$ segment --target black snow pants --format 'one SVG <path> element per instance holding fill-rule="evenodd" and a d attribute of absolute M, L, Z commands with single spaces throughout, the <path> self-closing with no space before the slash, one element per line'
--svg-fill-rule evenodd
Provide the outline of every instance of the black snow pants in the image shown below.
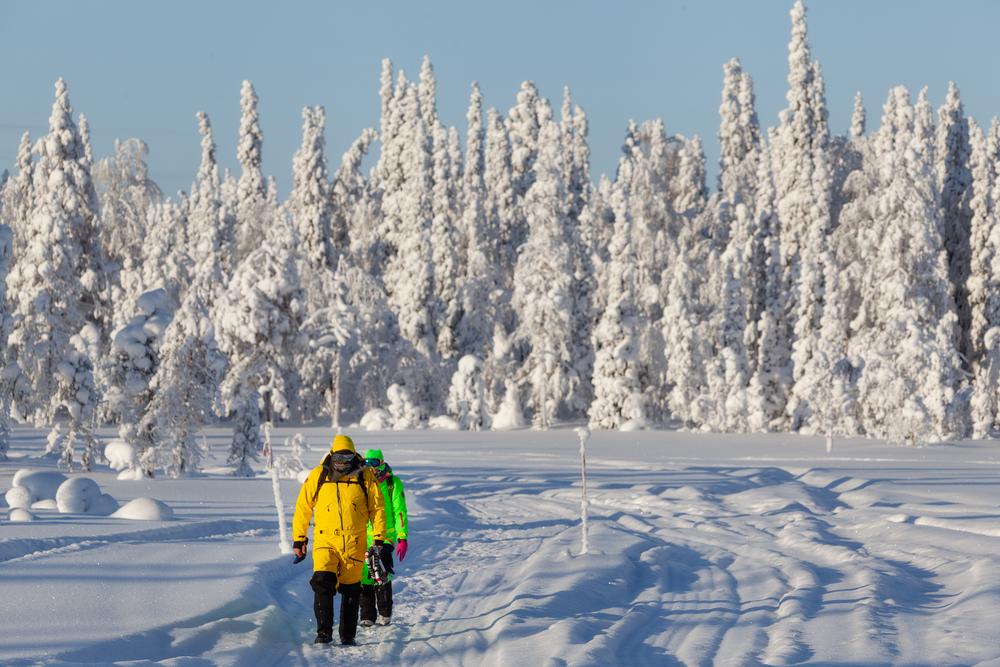
<path fill-rule="evenodd" d="M 333 599 L 338 590 L 341 594 L 341 604 L 339 626 L 339 635 L 342 642 L 352 640 L 356 637 L 361 591 L 361 583 L 338 585 L 336 573 L 324 571 L 315 571 L 311 579 L 310 584 L 314 592 L 314 609 L 317 625 L 317 633 L 332 637 L 333 613 Z"/>
<path fill-rule="evenodd" d="M 377 614 L 386 617 L 392 617 L 392 582 L 390 581 L 382 585 L 368 584 L 361 584 L 360 619 L 374 622 Z"/>

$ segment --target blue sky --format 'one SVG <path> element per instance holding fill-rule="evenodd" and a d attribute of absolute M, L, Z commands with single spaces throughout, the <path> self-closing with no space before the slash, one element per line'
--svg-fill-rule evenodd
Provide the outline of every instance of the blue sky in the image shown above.
<path fill-rule="evenodd" d="M 277 177 L 282 198 L 290 183 L 291 158 L 299 143 L 303 105 L 325 105 L 330 167 L 365 126 L 377 127 L 380 60 L 386 56 L 415 79 L 424 53 L 431 57 L 437 75 L 439 112 L 445 123 L 464 129 L 470 82 L 479 80 L 488 105 L 507 111 L 522 80 L 532 79 L 558 110 L 565 84 L 591 120 L 592 175 L 613 174 L 628 119 L 664 118 L 668 132 L 703 136 L 711 175 L 716 172 L 718 115 L 723 63 L 736 55 L 754 78 L 761 124 L 773 125 L 784 102 L 790 0 L 578 1 L 507 0 L 503 2 L 418 1 L 390 2 L 122 1 L 82 2 L 38 0 L 0 4 L 0 165 L 12 169 L 21 132 L 28 129 L 35 138 L 46 129 L 56 77 L 66 77 L 74 109 L 89 116 L 97 158 L 110 153 L 115 137 L 140 137 L 149 144 L 152 175 L 168 193 L 188 188 L 197 168 L 200 152 L 195 112 L 204 109 L 213 121 L 222 164 L 234 169 L 241 80 L 251 78 L 259 94 L 266 172 Z M 1000 51 L 993 40 L 1000 21 L 1000 3 L 983 0 L 815 0 L 807 2 L 811 46 L 824 68 L 832 130 L 845 131 L 856 89 L 864 94 L 871 130 L 877 127 L 881 105 L 890 86 L 904 83 L 914 92 L 927 84 L 933 104 L 942 102 L 950 78 L 958 82 L 967 111 L 985 124 L 1000 111 Z"/>

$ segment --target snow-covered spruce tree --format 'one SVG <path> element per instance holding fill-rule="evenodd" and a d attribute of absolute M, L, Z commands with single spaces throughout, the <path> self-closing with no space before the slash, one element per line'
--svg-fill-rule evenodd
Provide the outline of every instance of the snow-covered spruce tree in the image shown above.
<path fill-rule="evenodd" d="M 849 140 L 855 141 L 863 137 L 866 129 L 866 113 L 861 92 L 859 90 L 855 95 L 849 132 Z"/>
<path fill-rule="evenodd" d="M 157 288 L 165 289 L 175 309 L 180 302 L 183 292 L 190 283 L 191 267 L 187 250 L 190 246 L 187 240 L 188 224 L 187 213 L 189 206 L 185 200 L 176 203 L 169 199 L 152 207 L 149 213 L 148 229 L 146 238 L 142 248 L 143 260 L 139 268 L 138 295 Z M 126 303 L 131 303 L 129 292 L 123 278 L 123 289 Z"/>
<path fill-rule="evenodd" d="M 61 78 L 56 84 L 56 97 L 50 118 L 49 133 L 38 141 L 35 148 L 38 159 L 32 171 L 33 206 L 26 226 L 23 250 L 7 280 L 15 323 L 8 342 L 15 355 L 14 362 L 22 374 L 24 391 L 19 393 L 18 416 L 40 425 L 52 422 L 62 403 L 57 390 L 56 366 L 75 351 L 69 342 L 96 313 L 101 279 L 90 263 L 99 246 L 96 240 L 96 198 L 85 163 L 80 137 L 72 116 L 65 84 Z"/>
<path fill-rule="evenodd" d="M 391 385 L 401 361 L 413 349 L 400 337 L 398 321 L 389 304 L 385 293 L 378 281 L 362 268 L 346 264 L 343 255 L 338 270 L 343 274 L 347 289 L 348 305 L 354 312 L 358 335 L 350 338 L 342 355 L 344 362 L 342 386 L 351 387 L 351 391 L 345 393 L 339 402 L 344 415 L 355 414 L 359 416 L 367 411 L 380 408 L 384 404 L 387 388 Z"/>
<path fill-rule="evenodd" d="M 226 358 L 217 347 L 213 328 L 207 307 L 200 294 L 192 291 L 184 301 L 163 334 L 159 351 L 160 363 L 150 382 L 151 398 L 143 421 L 150 426 L 150 433 L 159 464 L 171 478 L 198 471 L 203 454 L 202 448 L 195 438 L 196 434 L 213 416 L 213 409 L 219 398 L 219 386 L 226 369 Z"/>
<path fill-rule="evenodd" d="M 986 437 L 1000 428 L 1000 324 L 1000 217 L 1000 178 L 1000 122 L 995 117 L 985 138 L 977 123 L 970 117 L 971 171 L 971 189 L 970 208 L 972 213 L 970 246 L 971 270 L 967 285 L 971 314 L 969 362 L 973 373 L 973 388 L 971 411 L 973 435 L 978 438 Z"/>
<path fill-rule="evenodd" d="M 330 192 L 331 200 L 331 242 L 339 255 L 349 251 L 357 257 L 365 255 L 368 249 L 374 245 L 377 229 L 374 225 L 374 216 L 368 215 L 365 206 L 370 198 L 369 186 L 362 169 L 362 163 L 377 135 L 373 129 L 367 127 L 342 156 L 340 166 L 334 176 Z"/>
<path fill-rule="evenodd" d="M 234 268 L 259 245 L 260 239 L 264 236 L 272 214 L 267 209 L 267 188 L 262 169 L 262 155 L 263 135 L 260 127 L 257 107 L 258 99 L 251 81 L 244 80 L 241 89 L 241 116 L 237 149 L 237 156 L 242 169 L 234 194 L 235 200 L 232 204 L 235 214 L 235 245 Z"/>
<path fill-rule="evenodd" d="M 517 338 L 527 346 L 528 352 L 519 371 L 522 383 L 528 386 L 527 405 L 534 410 L 534 425 L 546 430 L 578 380 L 572 365 L 572 307 L 573 251 L 567 231 L 565 185 L 562 180 L 564 172 L 557 124 L 546 119 L 539 140 L 540 149 L 535 168 L 535 179 L 524 200 L 530 232 L 518 258 L 514 279 L 513 306 L 518 318 Z"/>
<path fill-rule="evenodd" d="M 211 310 L 231 274 L 234 249 L 234 218 L 224 206 L 216 154 L 216 148 L 209 118 L 204 112 L 197 112 L 201 137 L 202 156 L 196 179 L 191 188 L 188 219 L 188 244 L 187 253 L 190 258 L 190 272 L 191 284 L 187 292 L 196 291 L 207 308 Z"/>
<path fill-rule="evenodd" d="M 765 291 L 764 279 L 767 256 L 764 244 L 767 230 L 763 229 L 756 208 L 761 156 L 761 134 L 756 112 L 752 77 L 743 71 L 739 61 L 733 58 L 724 68 L 725 73 L 720 111 L 720 168 L 719 173 L 720 215 L 732 241 L 738 243 L 743 267 L 733 267 L 738 274 L 744 309 L 745 330 L 743 338 L 746 351 L 747 371 L 752 375 L 756 368 L 758 345 L 757 325 L 764 307 Z"/>
<path fill-rule="evenodd" d="M 513 288 L 513 275 L 519 249 L 526 239 L 527 227 L 515 198 L 510 139 L 504 124 L 496 109 L 490 108 L 487 113 L 485 165 L 486 208 L 487 226 L 495 231 L 496 237 L 497 259 L 503 286 L 509 290 Z"/>
<path fill-rule="evenodd" d="M 784 325 L 791 339 L 805 335 L 807 340 L 797 345 L 792 361 L 792 381 L 801 376 L 801 367 L 812 355 L 820 311 L 812 301 L 804 305 L 800 304 L 800 294 L 821 294 L 821 266 L 814 263 L 805 277 L 813 281 L 804 288 L 800 286 L 803 275 L 803 251 L 807 244 L 806 239 L 816 233 L 812 226 L 819 225 L 823 229 L 829 229 L 829 194 L 822 195 L 825 199 L 815 211 L 817 161 L 827 159 L 827 117 L 822 80 L 816 63 L 811 59 L 803 0 L 796 0 L 791 12 L 792 31 L 788 49 L 788 106 L 781 112 L 772 161 L 775 168 L 775 212 L 780 223 L 780 240 L 784 285 L 787 296 Z M 789 411 L 788 418 L 796 418 Z"/>
<path fill-rule="evenodd" d="M 94 166 L 93 176 L 100 203 L 100 238 L 109 261 L 108 278 L 115 302 L 122 300 L 120 271 L 125 270 L 134 270 L 143 263 L 143 250 L 148 232 L 148 220 L 151 209 L 162 201 L 163 195 L 160 189 L 150 176 L 145 160 L 149 149 L 143 141 L 134 138 L 115 142 L 115 153 Z M 115 308 L 113 327 L 117 328 L 124 324 L 127 314 L 122 314 L 121 309 Z"/>
<path fill-rule="evenodd" d="M 509 110 L 505 123 L 511 148 L 511 163 L 513 182 L 514 200 L 524 199 L 536 176 L 534 165 L 540 150 L 539 146 L 541 130 L 553 116 L 547 100 L 540 97 L 533 81 L 523 81 L 516 97 L 516 105 Z"/>
<path fill-rule="evenodd" d="M 14 321 L 8 312 L 6 282 L 14 247 L 12 230 L 7 226 L 0 224 L 0 461 L 6 461 L 9 444 L 11 410 L 13 399 L 13 393 L 18 372 L 7 345 L 8 338 Z"/>
<path fill-rule="evenodd" d="M 264 241 L 238 266 L 216 310 L 216 327 L 220 349 L 229 357 L 230 366 L 221 388 L 226 407 L 234 416 L 234 437 L 229 458 L 237 476 L 251 476 L 250 461 L 256 459 L 261 415 L 258 400 L 263 404 L 265 420 L 289 416 L 290 402 L 297 392 L 297 379 L 292 357 L 302 320 L 302 291 L 295 260 L 297 240 L 294 230 L 284 217 L 276 217 L 270 221 Z"/>
<path fill-rule="evenodd" d="M 756 186 L 760 145 L 760 129 L 757 117 L 751 78 L 742 69 L 740 61 L 734 58 L 724 66 L 724 76 L 720 114 L 721 119 L 719 133 L 720 150 L 719 189 L 723 200 L 735 205 L 742 202 L 749 207 L 752 216 L 752 207 L 756 197 Z"/>
<path fill-rule="evenodd" d="M 703 330 L 703 319 L 698 297 L 699 278 L 689 262 L 695 252 L 680 252 L 665 280 L 665 302 L 662 322 L 666 361 L 666 378 L 669 388 L 669 407 L 671 415 L 687 428 L 696 428 L 707 422 L 711 413 L 707 395 L 707 369 L 713 354 Z"/>
<path fill-rule="evenodd" d="M 34 167 L 29 133 L 25 132 L 22 136 L 18 149 L 16 161 L 18 169 L 17 175 L 7 180 L 2 190 L 2 201 L 0 207 L 0 224 L 6 224 L 11 230 L 13 235 L 12 260 L 16 261 L 23 253 L 29 233 L 28 225 L 34 205 L 32 178 Z"/>
<path fill-rule="evenodd" d="M 631 231 L 633 226 L 628 203 L 629 192 L 624 186 L 614 189 L 611 203 L 615 216 L 614 230 L 610 250 L 610 262 L 605 277 L 608 284 L 609 299 L 592 334 L 595 353 L 593 376 L 594 399 L 588 412 L 590 426 L 595 428 L 618 429 L 637 415 L 640 421 L 645 418 L 644 401 L 640 384 L 639 335 L 639 311 L 636 301 L 634 272 L 636 264 Z M 619 169 L 619 176 L 629 165 L 623 157 Z"/>
<path fill-rule="evenodd" d="M 708 190 L 706 186 L 705 159 L 700 138 L 696 135 L 692 139 L 684 141 L 678 153 L 678 171 L 671 181 L 670 198 L 675 214 L 689 221 L 699 216 L 706 206 L 708 197 Z"/>
<path fill-rule="evenodd" d="M 398 217 L 398 231 L 391 243 L 397 248 L 386 268 L 384 279 L 390 302 L 397 314 L 401 335 L 426 357 L 430 358 L 436 354 L 436 330 L 434 321 L 432 248 L 430 223 L 432 218 L 430 141 L 419 114 L 416 87 L 410 86 L 410 91 L 406 97 L 408 112 L 406 118 L 412 124 L 407 132 L 406 161 L 408 175 L 402 190 L 394 196 Z"/>
<path fill-rule="evenodd" d="M 923 93 L 915 110 L 904 87 L 892 90 L 884 111 L 894 117 L 883 119 L 881 167 L 885 185 L 879 196 L 879 210 L 884 223 L 876 261 L 870 269 L 862 312 L 865 318 L 858 328 L 865 366 L 858 385 L 864 430 L 871 436 L 904 442 L 930 442 L 964 434 L 961 399 L 962 368 L 956 344 L 958 325 L 948 277 L 947 253 L 941 233 L 939 201 L 933 171 L 933 118 Z"/>
<path fill-rule="evenodd" d="M 143 476 L 153 476 L 156 466 L 155 441 L 143 416 L 154 395 L 150 382 L 160 365 L 160 347 L 164 332 L 173 317 L 173 306 L 166 290 L 161 288 L 142 294 L 136 302 L 137 313 L 124 325 L 113 333 L 110 353 L 100 374 L 109 382 L 105 395 L 109 413 L 118 423 L 119 437 L 132 446 Z"/>
<path fill-rule="evenodd" d="M 434 304 L 433 318 L 437 335 L 436 352 L 445 360 L 454 358 L 458 352 L 457 329 L 461 315 L 458 297 L 458 278 L 461 271 L 462 259 L 459 255 L 462 239 L 456 223 L 459 204 L 455 197 L 456 190 L 452 182 L 454 169 L 448 149 L 448 132 L 443 126 L 439 125 L 434 128 L 432 139 L 432 163 L 431 222 L 430 233 L 432 253 Z"/>
<path fill-rule="evenodd" d="M 88 349 L 93 347 L 100 335 L 95 325 L 86 324 L 79 334 L 70 337 L 70 347 L 55 367 L 58 385 L 54 398 L 68 415 L 68 431 L 61 444 L 60 463 L 67 471 L 72 472 L 78 443 L 82 448 L 80 463 L 82 471 L 90 471 L 95 458 L 99 454 L 98 443 L 92 429 L 94 414 L 100 396 L 94 381 L 93 367 Z"/>
<path fill-rule="evenodd" d="M 459 360 L 456 371 L 453 375 L 447 399 L 447 411 L 455 418 L 462 430 L 480 431 L 489 428 L 490 419 L 486 403 L 486 391 L 483 375 L 483 366 L 481 360 L 473 355 L 465 355 Z"/>
<path fill-rule="evenodd" d="M 311 270 L 331 269 L 337 264 L 334 260 L 334 249 L 331 244 L 331 206 L 327 162 L 325 155 L 324 120 L 325 114 L 323 107 L 305 107 L 302 112 L 303 122 L 303 142 L 293 158 L 293 175 L 292 188 L 287 207 L 301 244 L 301 253 Z"/>
<path fill-rule="evenodd" d="M 429 129 L 437 127 L 439 123 L 436 106 L 436 81 L 432 65 L 429 56 L 424 55 L 421 65 L 418 88 L 420 110 L 420 114 L 425 126 Z"/>
<path fill-rule="evenodd" d="M 755 369 L 748 390 L 748 426 L 752 431 L 780 430 L 785 419 L 784 412 L 791 384 L 791 349 L 785 314 L 787 294 L 785 290 L 784 271 L 780 245 L 780 223 L 775 214 L 775 194 L 770 145 L 774 144 L 773 140 L 763 145 L 758 175 L 758 187 L 755 209 L 762 238 L 761 244 L 766 256 L 763 282 L 764 294 L 760 318 L 757 327 L 757 355 Z"/>
<path fill-rule="evenodd" d="M 594 353 L 592 338 L 594 319 L 593 299 L 596 288 L 593 262 L 588 248 L 583 242 L 580 226 L 580 218 L 589 196 L 589 148 L 587 144 L 587 122 L 585 114 L 578 105 L 571 114 L 570 109 L 572 105 L 569 90 L 564 88 L 563 115 L 560 122 L 561 151 L 564 155 L 564 180 L 567 191 L 567 230 L 573 256 L 573 316 L 571 350 L 574 371 L 579 380 L 567 398 L 567 404 L 571 411 L 583 415 L 593 400 L 593 388 L 591 381 L 593 375 Z"/>
<path fill-rule="evenodd" d="M 300 413 L 306 420 L 323 413 L 329 416 L 333 427 L 340 426 L 341 391 L 345 348 L 358 333 L 356 309 L 351 305 L 347 277 L 348 256 L 341 256 L 335 273 L 325 268 L 314 274 L 311 285 L 306 289 L 306 308 L 296 355 L 296 365 L 301 381 L 299 392 Z"/>
<path fill-rule="evenodd" d="M 972 259 L 969 246 L 971 213 L 970 206 L 971 187 L 969 129 L 957 86 L 952 80 L 949 84 L 946 100 L 938 112 L 939 122 L 936 135 L 935 173 L 940 190 L 940 197 L 942 230 L 948 255 L 949 271 L 959 324 L 959 351 L 968 359 L 972 353 L 970 334 L 971 315 L 967 287 Z"/>
<path fill-rule="evenodd" d="M 460 225 L 466 245 L 464 269 L 457 286 L 459 321 L 456 328 L 458 350 L 461 355 L 471 354 L 481 360 L 485 359 L 491 344 L 494 325 L 509 307 L 509 293 L 501 287 L 502 282 L 496 249 L 498 238 L 486 210 L 485 135 L 482 116 L 482 98 L 478 85 L 473 83 L 468 114 L 468 147 L 466 153 L 466 164 L 463 175 L 463 211 Z"/>

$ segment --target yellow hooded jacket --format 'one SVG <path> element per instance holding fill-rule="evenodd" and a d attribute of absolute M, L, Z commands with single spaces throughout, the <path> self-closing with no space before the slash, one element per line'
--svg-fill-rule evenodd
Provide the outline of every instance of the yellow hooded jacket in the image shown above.
<path fill-rule="evenodd" d="M 312 470 L 302 486 L 297 500 L 293 521 L 293 541 L 305 541 L 310 520 L 315 519 L 312 547 L 314 571 L 336 572 L 339 583 L 350 584 L 360 581 L 363 570 L 367 527 L 371 521 L 375 539 L 385 539 L 386 523 L 383 498 L 373 471 L 362 465 L 341 476 L 331 469 L 323 470 L 329 460 L 328 456 L 322 464 Z M 340 446 L 335 439 L 334 445 L 339 450 L 348 448 Z"/>

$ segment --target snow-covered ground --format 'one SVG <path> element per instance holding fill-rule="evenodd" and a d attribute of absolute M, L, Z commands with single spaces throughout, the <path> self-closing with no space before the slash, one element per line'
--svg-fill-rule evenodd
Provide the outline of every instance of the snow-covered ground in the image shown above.
<path fill-rule="evenodd" d="M 397 606 L 392 627 L 359 630 L 359 647 L 314 649 L 309 562 L 293 566 L 290 556 L 280 555 L 270 478 L 236 479 L 225 474 L 226 431 L 209 432 L 214 461 L 204 477 L 121 482 L 104 466 L 90 476 L 121 504 L 146 495 L 172 507 L 174 521 L 143 521 L 34 509 L 35 522 L 0 522 L 0 661 L 2 665 L 108 663 L 188 665 L 507 665 L 1000 664 L 1000 445 L 984 441 L 912 449 L 874 442 L 836 440 L 830 453 L 822 440 L 793 436 L 726 436 L 661 432 L 595 433 L 588 444 L 589 554 L 581 555 L 579 444 L 572 428 L 545 432 L 472 433 L 431 431 L 353 433 L 360 447 L 379 446 L 407 484 L 411 518 L 410 551 L 395 585 Z M 54 468 L 53 461 L 36 458 L 44 447 L 44 432 L 17 429 L 9 462 L 0 463 L 0 497 L 21 467 Z M 275 440 L 304 431 L 317 462 L 331 436 L 329 429 L 280 428 Z M 289 479 L 280 484 L 290 513 L 298 485 Z"/>

